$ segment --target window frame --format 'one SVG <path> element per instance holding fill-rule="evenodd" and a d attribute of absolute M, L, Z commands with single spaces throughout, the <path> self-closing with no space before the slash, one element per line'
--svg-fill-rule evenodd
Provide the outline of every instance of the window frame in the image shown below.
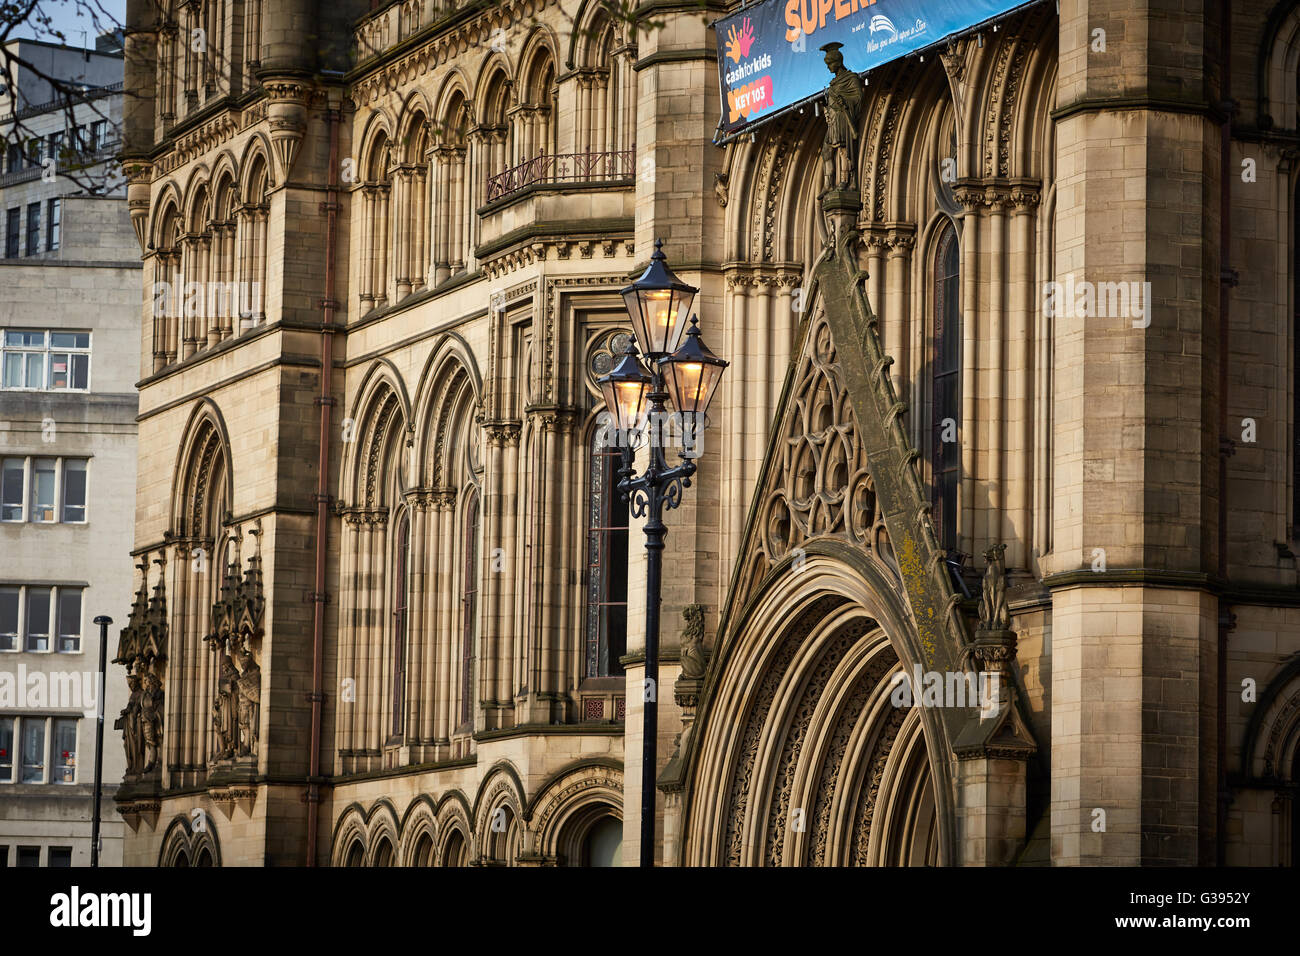
<path fill-rule="evenodd" d="M 79 655 L 84 653 L 86 594 L 87 586 L 79 584 L 7 583 L 0 584 L 0 591 L 17 591 L 17 634 L 4 633 L 12 639 L 12 646 L 0 648 L 0 655 L 17 653 L 63 655 Z M 32 635 L 29 630 L 30 595 L 34 589 L 48 590 L 50 603 L 47 614 L 46 631 L 36 633 L 45 637 L 47 645 L 45 649 L 28 647 Z M 62 620 L 59 611 L 64 596 L 67 591 L 75 591 L 79 593 L 77 633 L 60 633 Z M 68 649 L 61 647 L 66 640 L 70 643 Z"/>
<path fill-rule="evenodd" d="M 30 524 L 48 525 L 59 524 L 84 525 L 89 523 L 89 507 L 91 472 L 89 456 L 0 455 L 0 524 Z M 30 496 L 35 495 L 34 473 L 36 460 L 55 460 L 54 509 L 56 518 L 46 521 L 33 518 L 36 511 Z M 78 471 L 77 465 L 85 476 L 81 504 L 68 505 L 68 473 Z M 20 501 L 6 500 L 5 476 L 16 471 L 21 475 L 19 491 Z M 20 507 L 19 517 L 7 517 L 5 509 Z M 81 510 L 81 517 L 69 517 L 69 508 Z M 12 469 L 7 466 L 15 462 L 21 462 L 21 468 Z"/>
<path fill-rule="evenodd" d="M 606 429 L 596 427 L 588 444 L 588 479 L 586 501 L 586 553 L 583 578 L 584 594 L 583 679 L 625 676 L 625 669 L 618 659 L 626 653 L 630 556 L 630 517 L 628 503 L 617 491 L 618 472 L 622 469 L 621 449 L 608 443 Z M 623 551 L 621 600 L 611 600 L 617 593 L 613 578 L 618 574 L 619 564 L 608 562 L 608 555 L 621 546 Z M 611 640 L 610 609 L 622 607 L 622 641 Z M 620 516 L 623 524 L 614 523 Z"/>
<path fill-rule="evenodd" d="M 40 200 L 26 203 L 24 253 L 25 258 L 40 254 L 42 250 L 41 235 L 41 218 L 42 204 Z"/>
<path fill-rule="evenodd" d="M 960 436 L 962 428 L 962 335 L 960 238 L 955 225 L 950 219 L 944 226 L 934 247 L 931 276 L 933 300 L 928 354 L 930 374 L 928 383 L 931 429 L 930 469 L 932 518 L 937 542 L 947 553 L 960 550 L 961 486 L 961 442 L 945 443 L 942 439 L 942 422 L 949 417 L 954 418 Z M 951 275 L 944 266 L 950 250 L 956 260 Z M 950 353 L 952 362 L 941 371 L 942 359 Z M 951 451 L 952 459 L 945 463 L 945 450 Z M 950 492 L 951 507 L 944 506 Z"/>
<path fill-rule="evenodd" d="M 19 327 L 0 328 L 0 389 L 8 391 L 47 391 L 85 393 L 92 390 L 92 375 L 93 331 L 86 329 L 78 329 Z M 11 356 L 23 356 L 21 367 L 21 384 L 7 384 L 7 374 Z M 54 358 L 64 357 L 66 367 L 64 373 L 68 385 L 54 385 Z M 12 345 L 9 340 L 10 334 L 41 335 L 41 344 L 16 343 Z M 37 356 L 41 357 L 39 385 L 30 385 L 30 359 Z M 65 336 L 85 336 L 85 345 L 55 345 L 54 337 Z M 75 368 L 84 362 L 84 386 L 75 385 Z"/>

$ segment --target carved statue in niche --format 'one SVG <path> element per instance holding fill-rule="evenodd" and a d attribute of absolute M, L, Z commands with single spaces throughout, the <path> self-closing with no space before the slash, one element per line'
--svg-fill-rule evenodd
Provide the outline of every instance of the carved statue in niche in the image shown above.
<path fill-rule="evenodd" d="M 979 629 L 987 631 L 1009 630 L 1009 612 L 1007 604 L 1005 574 L 1005 544 L 997 544 L 985 551 L 986 566 L 981 595 L 979 617 Z"/>
<path fill-rule="evenodd" d="M 703 606 L 696 604 L 685 606 L 682 613 L 686 624 L 680 639 L 680 651 L 681 677 L 685 679 L 698 679 L 704 677 L 706 666 L 706 656 L 703 644 L 704 634 L 704 625 Z"/>
<path fill-rule="evenodd" d="M 143 765 L 140 772 L 148 773 L 158 765 L 159 750 L 161 741 L 164 693 L 159 678 L 151 672 L 147 672 L 143 679 L 143 689 L 140 699 L 140 713 L 141 735 L 143 746 Z"/>
<path fill-rule="evenodd" d="M 142 695 L 141 680 L 138 674 L 127 674 L 129 693 L 127 705 L 121 712 L 114 724 L 115 729 L 122 731 L 126 760 L 126 773 L 131 774 L 139 773 L 142 765 L 143 749 L 143 742 L 141 726 L 141 699 Z"/>
<path fill-rule="evenodd" d="M 213 702 L 213 728 L 216 736 L 217 746 L 213 757 L 217 760 L 227 759 L 233 755 L 236 744 L 237 725 L 236 718 L 237 696 L 236 682 L 239 675 L 228 655 L 223 654 L 220 666 L 217 694 Z"/>
<path fill-rule="evenodd" d="M 239 675 L 236 681 L 237 694 L 238 756 L 256 756 L 258 752 L 258 735 L 260 712 L 260 697 L 261 681 L 260 668 L 246 648 L 239 646 L 236 652 L 239 670 Z"/>
<path fill-rule="evenodd" d="M 825 64 L 834 77 L 829 83 L 826 100 L 826 133 L 822 148 L 823 184 L 822 195 L 833 189 L 853 189 L 857 184 L 855 156 L 859 118 L 865 94 L 865 85 L 858 75 L 845 67 L 840 43 L 833 42 L 820 47 L 826 53 Z"/>

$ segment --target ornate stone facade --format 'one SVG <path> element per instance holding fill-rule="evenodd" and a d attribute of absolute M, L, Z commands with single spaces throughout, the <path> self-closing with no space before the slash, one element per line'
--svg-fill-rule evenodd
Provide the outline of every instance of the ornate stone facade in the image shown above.
<path fill-rule="evenodd" d="M 193 3 L 128 35 L 130 202 L 150 284 L 195 279 L 259 292 L 176 314 L 144 314 L 136 552 L 145 568 L 119 660 L 129 666 L 133 700 L 120 720 L 131 768 L 118 801 L 132 826 L 125 857 L 134 864 L 567 865 L 637 858 L 640 728 L 644 559 L 639 525 L 617 506 L 595 378 L 627 323 L 619 293 L 661 237 L 674 271 L 696 286 L 703 336 L 729 362 L 693 486 L 669 522 L 663 620 L 686 622 L 664 641 L 658 858 L 666 865 L 854 865 L 1292 862 L 1294 849 L 1300 633 L 1295 554 L 1292 276 L 1258 281 L 1256 262 L 1289 269 L 1294 207 L 1296 13 L 1249 3 L 1232 12 L 1237 59 L 1258 48 L 1268 70 L 1231 73 L 1232 89 L 1169 102 L 1168 89 L 1203 91 L 1219 33 L 1184 3 L 1154 10 L 1176 53 L 1130 48 L 1131 14 L 1038 3 L 993 30 L 875 70 L 864 89 L 841 73 L 829 144 L 824 110 L 794 110 L 715 148 L 713 33 L 690 5 L 655 4 L 657 25 L 631 29 L 610 4 L 526 0 L 458 9 L 439 3 L 316 6 L 290 0 L 229 18 L 209 58 L 175 58 Z M 947 685 L 996 676 L 993 699 L 900 706 L 895 695 L 923 671 Z M 1087 281 L 1136 315 L 1060 308 L 1043 290 Z M 1219 249 L 1219 217 L 1244 204 L 1251 224 Z M 1220 440 L 1246 415 L 1259 429 L 1220 460 Z M 1249 678 L 1259 697 L 1223 713 L 1216 702 Z M 321 15 L 321 45 L 294 33 L 295 18 Z M 1225 144 L 1219 111 L 1228 99 L 1241 105 Z M 1091 28 L 1109 29 L 1109 53 L 1089 52 Z M 1220 304 L 1227 261 L 1244 278 Z M 204 832 L 187 824 L 194 809 L 214 810 Z M 1253 184 L 1228 175 L 1253 159 Z"/>

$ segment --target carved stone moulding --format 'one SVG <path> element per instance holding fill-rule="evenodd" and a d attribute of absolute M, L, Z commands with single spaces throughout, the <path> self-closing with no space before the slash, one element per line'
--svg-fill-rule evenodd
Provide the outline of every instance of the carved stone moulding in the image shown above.
<path fill-rule="evenodd" d="M 210 787 L 208 791 L 209 798 L 222 814 L 228 822 L 233 819 L 236 808 L 243 812 L 245 816 L 251 817 L 258 793 L 257 788 L 252 786 L 230 786 L 228 787 Z"/>
<path fill-rule="evenodd" d="M 151 830 L 155 828 L 162 804 L 157 799 L 148 801 L 135 801 L 118 804 L 118 813 L 133 833 L 137 832 L 142 822 Z"/>

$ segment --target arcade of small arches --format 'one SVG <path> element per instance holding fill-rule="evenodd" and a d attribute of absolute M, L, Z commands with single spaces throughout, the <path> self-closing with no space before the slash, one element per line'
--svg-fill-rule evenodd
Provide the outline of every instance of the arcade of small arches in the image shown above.
<path fill-rule="evenodd" d="M 558 772 L 527 801 L 515 768 L 507 762 L 497 763 L 484 778 L 472 803 L 460 789 L 450 789 L 437 796 L 421 793 L 401 812 L 390 797 L 384 796 L 364 806 L 357 801 L 348 805 L 337 819 L 331 841 L 330 865 L 349 867 L 420 866 L 621 866 L 622 816 L 622 771 L 618 765 L 589 759 Z"/>

